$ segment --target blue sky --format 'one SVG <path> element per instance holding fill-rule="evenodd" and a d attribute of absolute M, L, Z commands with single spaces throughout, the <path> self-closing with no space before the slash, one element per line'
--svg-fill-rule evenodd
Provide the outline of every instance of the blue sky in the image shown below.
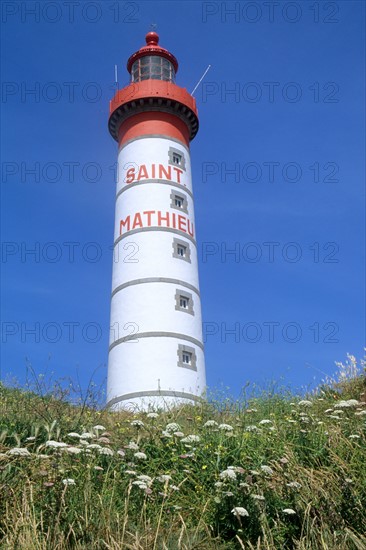
<path fill-rule="evenodd" d="M 117 63 L 120 88 L 128 83 L 127 58 L 144 44 L 144 35 L 156 23 L 161 45 L 169 49 L 179 60 L 177 83 L 191 92 L 209 63 L 212 67 L 196 93 L 201 128 L 191 146 L 208 386 L 213 390 L 223 385 L 236 395 L 248 380 L 260 385 L 271 379 L 294 388 L 313 388 L 349 352 L 361 357 L 364 343 L 364 171 L 365 131 L 364 78 L 365 8 L 363 2 L 105 2 L 2 2 L 2 356 L 1 377 L 15 376 L 24 383 L 27 358 L 37 372 L 53 372 L 55 377 L 79 377 L 84 388 L 95 370 L 97 384 L 106 379 L 115 191 L 114 170 L 117 148 L 107 129 L 109 101 L 115 90 L 113 66 Z"/>

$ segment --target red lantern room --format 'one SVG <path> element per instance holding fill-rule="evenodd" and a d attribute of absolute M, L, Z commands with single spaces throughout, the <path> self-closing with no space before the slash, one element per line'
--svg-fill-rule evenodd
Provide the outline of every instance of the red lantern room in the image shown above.
<path fill-rule="evenodd" d="M 174 55 L 164 48 L 158 45 L 160 36 L 155 32 L 149 32 L 146 36 L 146 46 L 144 46 L 130 57 L 127 63 L 127 68 L 131 76 L 131 84 L 118 91 L 110 103 L 109 130 L 112 136 L 120 145 L 139 135 L 156 134 L 157 130 L 163 134 L 170 136 L 187 144 L 194 138 L 198 131 L 199 124 L 195 99 L 189 94 L 187 90 L 176 85 L 175 78 L 178 68 L 178 63 Z"/>

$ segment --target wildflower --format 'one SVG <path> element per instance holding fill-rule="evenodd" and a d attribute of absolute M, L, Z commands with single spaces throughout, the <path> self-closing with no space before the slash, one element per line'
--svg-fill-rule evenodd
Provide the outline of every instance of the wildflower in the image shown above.
<path fill-rule="evenodd" d="M 290 508 L 285 508 L 284 510 L 283 508 L 283 512 L 288 515 L 292 515 L 297 513 L 292 509 Z"/>
<path fill-rule="evenodd" d="M 223 423 L 219 425 L 218 428 L 223 431 L 229 432 L 233 431 L 233 427 L 230 425 Z"/>
<path fill-rule="evenodd" d="M 6 454 L 13 456 L 31 456 L 31 453 L 25 448 L 13 448 L 8 451 L 7 452 Z"/>
<path fill-rule="evenodd" d="M 169 475 L 167 474 L 163 474 L 156 478 L 158 482 L 164 483 L 169 481 L 173 478 Z"/>
<path fill-rule="evenodd" d="M 95 425 L 97 426 L 93 426 L 93 429 L 97 431 L 104 431 L 106 428 L 102 425 Z"/>
<path fill-rule="evenodd" d="M 153 412 L 147 413 L 147 418 L 151 418 L 154 419 L 158 417 L 159 415 L 160 414 Z"/>
<path fill-rule="evenodd" d="M 97 439 L 97 440 L 99 443 L 108 444 L 110 443 L 110 439 L 106 437 L 103 436 Z"/>
<path fill-rule="evenodd" d="M 354 399 L 349 399 L 351 400 L 342 400 L 338 402 L 338 403 L 333 406 L 336 408 L 346 408 L 353 407 L 359 404 L 359 402 L 358 401 Z"/>
<path fill-rule="evenodd" d="M 147 475 L 142 474 L 138 476 L 137 475 L 137 480 L 143 481 L 144 483 L 151 484 L 152 480 L 152 478 L 151 477 Z"/>
<path fill-rule="evenodd" d="M 359 439 L 360 437 L 360 436 L 356 434 L 353 434 L 348 437 L 351 439 Z"/>
<path fill-rule="evenodd" d="M 272 424 L 272 421 L 268 419 L 264 419 L 260 421 L 259 424 L 260 425 Z"/>
<path fill-rule="evenodd" d="M 165 428 L 165 431 L 169 433 L 174 432 L 180 431 L 181 429 L 180 425 L 176 423 L 168 423 Z"/>
<path fill-rule="evenodd" d="M 204 423 L 203 427 L 207 428 L 214 427 L 218 426 L 218 423 L 214 420 L 209 420 Z"/>
<path fill-rule="evenodd" d="M 239 487 L 244 488 L 249 488 L 250 486 L 249 484 L 245 482 L 241 482 L 239 485 Z"/>
<path fill-rule="evenodd" d="M 70 454 L 78 454 L 82 452 L 82 449 L 81 449 L 77 447 L 71 446 L 64 449 Z"/>
<path fill-rule="evenodd" d="M 131 441 L 131 443 L 130 441 L 126 448 L 131 449 L 129 450 L 134 450 L 138 451 L 139 447 L 135 442 Z"/>
<path fill-rule="evenodd" d="M 257 475 L 257 476 L 261 474 L 256 470 L 250 470 L 250 473 L 253 475 Z"/>
<path fill-rule="evenodd" d="M 183 438 L 184 437 L 184 433 L 179 431 L 175 432 L 174 431 L 173 435 L 179 438 Z"/>
<path fill-rule="evenodd" d="M 255 425 L 250 425 L 246 427 L 246 431 L 249 432 L 258 432 L 261 430 Z"/>
<path fill-rule="evenodd" d="M 265 500 L 265 497 L 261 495 L 255 494 L 251 494 L 250 497 L 256 500 L 263 501 Z"/>
<path fill-rule="evenodd" d="M 101 447 L 103 448 L 98 449 L 99 454 L 103 455 L 112 456 L 113 456 L 114 453 L 113 452 L 110 448 L 106 447 Z"/>
<path fill-rule="evenodd" d="M 229 479 L 236 480 L 236 476 L 237 478 L 235 471 L 232 469 L 226 469 L 219 474 L 219 477 L 222 479 Z"/>
<path fill-rule="evenodd" d="M 145 460 L 147 459 L 147 455 L 145 453 L 141 452 L 136 452 L 135 454 L 134 452 L 134 457 L 140 460 Z"/>
<path fill-rule="evenodd" d="M 234 493 L 230 491 L 227 491 L 223 493 L 223 496 L 229 497 L 234 496 Z"/>
<path fill-rule="evenodd" d="M 295 481 L 291 481 L 293 482 L 286 483 L 286 484 L 288 487 L 300 489 L 302 486 L 301 484 Z"/>
<path fill-rule="evenodd" d="M 179 487 L 178 487 L 175 485 L 170 485 L 170 489 L 174 491 L 179 491 Z"/>
<path fill-rule="evenodd" d="M 117 454 L 122 457 L 126 456 L 125 455 L 125 453 L 122 449 L 118 449 L 120 450 L 117 450 Z"/>
<path fill-rule="evenodd" d="M 71 485 L 75 485 L 75 480 L 71 478 L 65 478 L 67 479 L 63 479 L 62 482 L 65 486 Z"/>
<path fill-rule="evenodd" d="M 83 433 L 82 433 L 80 437 L 84 439 L 90 439 L 94 438 L 94 434 L 93 434 L 89 432 L 85 432 Z"/>
<path fill-rule="evenodd" d="M 27 437 L 26 440 L 27 441 L 33 441 L 37 438 L 33 436 L 29 436 L 31 437 Z"/>
<path fill-rule="evenodd" d="M 132 470 L 126 470 L 125 473 L 129 475 L 136 475 L 136 472 Z"/>
<path fill-rule="evenodd" d="M 163 430 L 162 433 L 162 437 L 171 438 L 172 438 L 172 434 L 169 432 L 165 430 Z"/>
<path fill-rule="evenodd" d="M 355 412 L 355 415 L 359 416 L 363 416 L 366 415 L 366 410 L 363 410 L 359 412 Z"/>
<path fill-rule="evenodd" d="M 200 441 L 200 437 L 197 435 L 191 434 L 193 435 L 189 435 L 182 439 L 181 438 L 182 443 L 193 443 L 198 442 Z"/>
<path fill-rule="evenodd" d="M 271 469 L 270 467 L 266 465 L 262 465 L 261 468 L 261 470 L 265 473 L 269 475 L 273 475 L 274 471 L 273 473 L 272 467 Z"/>
<path fill-rule="evenodd" d="M 75 438 L 80 438 L 81 436 L 81 435 L 75 432 L 71 432 L 67 434 L 67 436 Z"/>
<path fill-rule="evenodd" d="M 314 404 L 311 401 L 307 400 L 302 400 L 298 402 L 299 407 L 300 406 L 310 407 Z"/>
<path fill-rule="evenodd" d="M 345 478 L 345 482 L 347 483 L 351 483 L 349 484 L 353 483 L 353 480 L 350 478 Z"/>
<path fill-rule="evenodd" d="M 217 481 L 219 482 L 215 482 L 214 485 L 216 488 L 219 488 L 223 486 L 224 485 L 223 482 Z"/>
<path fill-rule="evenodd" d="M 88 444 L 86 448 L 89 449 L 102 449 L 102 446 L 98 444 Z"/>
<path fill-rule="evenodd" d="M 67 444 L 63 442 L 59 442 L 52 440 L 48 440 L 45 445 L 48 447 L 57 448 L 67 447 Z"/>
<path fill-rule="evenodd" d="M 148 485 L 142 481 L 138 480 L 132 482 L 132 485 L 138 486 L 140 489 L 145 490 L 148 488 Z"/>
<path fill-rule="evenodd" d="M 140 420 L 136 419 L 138 420 L 135 420 L 131 421 L 131 426 L 138 427 L 136 428 L 140 428 L 144 427 L 144 423 Z"/>
<path fill-rule="evenodd" d="M 326 410 L 325 409 L 325 413 L 330 413 L 334 411 L 332 410 L 334 409 L 330 408 Z"/>
<path fill-rule="evenodd" d="M 244 517 L 249 516 L 249 514 L 247 510 L 245 508 L 241 507 L 234 507 L 231 511 L 231 513 L 235 515 L 237 517 Z"/>

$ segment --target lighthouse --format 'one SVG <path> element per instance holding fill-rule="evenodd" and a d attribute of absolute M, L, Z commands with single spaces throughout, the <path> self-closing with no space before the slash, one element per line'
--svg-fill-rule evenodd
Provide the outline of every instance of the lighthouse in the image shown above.
<path fill-rule="evenodd" d="M 146 44 L 128 59 L 127 69 L 130 74 L 130 84 L 118 91 L 110 103 L 109 131 L 118 144 L 118 158 L 110 328 L 107 392 L 107 406 L 114 410 L 151 410 L 200 401 L 206 385 L 196 235 L 190 154 L 190 142 L 198 132 L 198 117 L 195 99 L 183 88 L 175 83 L 178 66 L 177 59 L 166 49 L 160 46 L 157 32 L 149 32 L 146 36 Z"/>

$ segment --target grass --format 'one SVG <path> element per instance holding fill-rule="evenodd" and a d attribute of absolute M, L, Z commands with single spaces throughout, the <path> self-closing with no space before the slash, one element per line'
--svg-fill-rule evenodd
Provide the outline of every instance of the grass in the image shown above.
<path fill-rule="evenodd" d="M 355 368 L 355 360 L 349 355 L 349 361 L 341 367 L 337 381 L 329 381 L 307 398 L 293 396 L 287 391 L 262 395 L 245 402 L 224 401 L 185 406 L 154 414 L 113 413 L 83 405 L 71 405 L 64 394 L 53 395 L 0 386 L 0 548 L 34 550 L 89 549 L 163 550 L 268 549 L 366 549 L 366 425 L 365 376 Z"/>

